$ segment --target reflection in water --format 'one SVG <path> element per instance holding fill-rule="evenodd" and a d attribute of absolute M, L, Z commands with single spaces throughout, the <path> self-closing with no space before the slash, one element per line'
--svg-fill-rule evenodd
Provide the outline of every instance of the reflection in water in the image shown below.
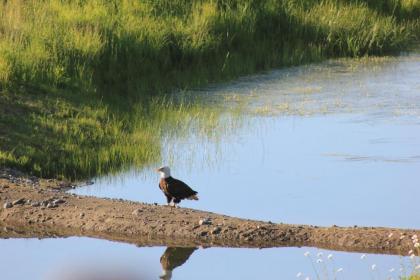
<path fill-rule="evenodd" d="M 146 280 L 150 277 L 140 274 L 131 272 L 121 271 L 108 271 L 103 268 L 93 267 L 95 268 L 85 268 L 75 267 L 77 268 L 68 269 L 67 271 L 55 272 L 52 274 L 47 276 L 46 280 L 58 280 L 56 279 L 63 280 Z"/>
<path fill-rule="evenodd" d="M 406 279 L 420 263 L 420 259 L 391 255 L 351 253 L 304 247 L 299 248 L 293 247 L 258 249 L 209 248 L 205 250 L 189 248 L 139 247 L 127 244 L 83 237 L 72 237 L 68 238 L 49 238 L 40 240 L 35 238 L 25 239 L 0 239 L 0 280 L 11 280 L 136 280 L 143 280 L 158 279 L 161 274 L 161 267 L 169 272 L 186 262 L 190 255 L 194 252 L 194 257 L 190 259 L 188 264 L 176 270 L 171 280 L 198 279 L 202 280 L 229 279 L 253 280 L 258 279 L 304 279 L 308 277 L 312 279 L 338 279 L 343 280 L 366 279 Z M 375 271 L 370 268 L 373 264 L 377 265 Z M 302 274 L 302 278 L 295 278 L 298 273 Z M 165 277 L 160 279 L 170 279 L 170 275 Z M 337 272 L 338 268 L 342 268 L 341 272 Z M 328 271 L 329 275 L 324 274 Z"/>
<path fill-rule="evenodd" d="M 207 140 L 193 131 L 181 139 L 166 138 L 162 140 L 162 164 L 169 164 L 179 178 L 188 178 L 188 182 L 200 193 L 200 203 L 196 204 L 186 201 L 183 206 L 240 217 L 286 223 L 354 226 L 383 226 L 409 228 L 420 228 L 420 221 L 416 207 L 420 193 L 418 178 L 420 147 L 420 54 L 413 54 L 407 57 L 355 60 L 335 60 L 319 64 L 281 69 L 264 74 L 247 77 L 225 84 L 211 86 L 201 90 L 202 96 L 212 104 L 223 99 L 228 108 L 241 103 L 237 118 L 226 116 L 226 127 L 240 118 L 241 125 L 235 128 L 234 133 L 221 131 L 221 137 Z M 164 203 L 156 184 L 156 173 L 151 169 L 144 169 L 140 176 L 134 171 L 123 174 L 117 179 L 104 178 L 96 180 L 95 184 L 71 191 L 78 194 L 127 199 L 136 201 Z"/>
<path fill-rule="evenodd" d="M 183 265 L 197 248 L 195 247 L 190 248 L 174 247 L 168 247 L 165 251 L 163 255 L 161 256 L 160 261 L 162 268 L 163 272 L 161 276 L 160 275 L 160 279 L 168 280 L 172 278 L 172 271 L 177 267 Z"/>

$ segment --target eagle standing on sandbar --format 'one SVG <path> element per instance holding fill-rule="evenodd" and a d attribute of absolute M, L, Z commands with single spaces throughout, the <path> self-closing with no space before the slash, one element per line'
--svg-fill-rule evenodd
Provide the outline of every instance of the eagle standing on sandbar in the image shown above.
<path fill-rule="evenodd" d="M 197 192 L 192 189 L 185 183 L 170 176 L 170 167 L 164 166 L 157 169 L 160 174 L 159 188 L 160 188 L 166 197 L 168 205 L 176 207 L 179 202 L 184 199 L 193 200 L 198 200 Z"/>

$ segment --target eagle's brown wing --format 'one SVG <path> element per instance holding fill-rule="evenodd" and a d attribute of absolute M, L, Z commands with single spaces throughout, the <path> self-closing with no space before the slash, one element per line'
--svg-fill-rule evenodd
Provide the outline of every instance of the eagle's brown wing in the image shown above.
<path fill-rule="evenodd" d="M 188 185 L 181 181 L 177 179 L 170 177 L 166 179 L 166 187 L 169 194 L 174 197 L 178 199 L 184 199 L 193 196 L 197 194 L 197 192 L 190 188 Z"/>

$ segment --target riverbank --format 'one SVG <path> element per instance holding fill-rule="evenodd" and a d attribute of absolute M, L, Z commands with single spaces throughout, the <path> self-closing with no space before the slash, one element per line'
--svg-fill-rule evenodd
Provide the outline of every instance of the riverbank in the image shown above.
<path fill-rule="evenodd" d="M 214 130 L 218 115 L 217 106 L 197 106 L 187 97 L 187 102 L 161 96 L 166 93 L 195 87 L 273 68 L 308 63 L 332 57 L 394 54 L 407 49 L 418 40 L 420 7 L 413 1 L 262 1 L 176 1 L 138 2 L 116 1 L 51 1 L 36 2 L 7 1 L 0 6 L 0 124 L 0 166 L 11 166 L 38 176 L 52 178 L 83 179 L 135 167 L 139 168 L 158 163 L 160 155 L 159 137 L 165 132 L 170 134 L 184 128 L 186 123 L 204 122 L 204 130 Z"/>
<path fill-rule="evenodd" d="M 62 190 L 72 187 L 62 181 L 38 179 L 31 177 L 17 176 L 7 171 L 3 171 L 0 181 L 0 222 L 2 226 L 0 237 L 5 238 L 35 237 L 40 238 L 76 236 L 84 236 L 126 242 L 146 246 L 156 245 L 179 246 L 263 247 L 302 246 L 312 246 L 337 250 L 406 255 L 413 249 L 412 235 L 420 235 L 420 230 L 371 227 L 321 227 L 305 225 L 277 224 L 268 222 L 241 219 L 218 214 L 185 208 L 175 208 L 159 205 L 112 199 L 105 199 L 67 194 Z"/>

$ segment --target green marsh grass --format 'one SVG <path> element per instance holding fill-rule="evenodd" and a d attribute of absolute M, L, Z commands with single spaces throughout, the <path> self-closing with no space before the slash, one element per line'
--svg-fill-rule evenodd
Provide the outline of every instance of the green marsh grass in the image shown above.
<path fill-rule="evenodd" d="M 42 1 L 25 1 L 13 0 L 0 3 L 0 80 L 3 85 L 24 84 L 54 86 L 59 88 L 72 86 L 95 90 L 112 88 L 124 95 L 130 93 L 138 95 L 221 80 L 275 66 L 292 65 L 320 59 L 325 56 L 362 56 L 368 54 L 381 54 L 404 49 L 419 36 L 420 0 L 361 1 L 329 0 L 318 1 L 298 0 L 277 1 L 237 0 L 165 0 L 145 1 L 103 0 L 69 1 L 48 0 Z"/>
<path fill-rule="evenodd" d="M 219 124 L 221 113 L 220 109 L 203 105 L 197 102 L 171 100 L 160 97 L 154 97 L 143 103 L 119 105 L 117 110 L 112 106 L 99 102 L 95 98 L 79 100 L 69 100 L 62 97 L 36 93 L 30 94 L 9 93 L 0 97 L 0 109 L 7 114 L 0 115 L 0 130 L 8 133 L 1 133 L 2 149 L 0 153 L 1 164 L 29 171 L 43 177 L 56 177 L 76 180 L 136 168 L 158 165 L 161 159 L 161 138 L 166 137 L 183 137 L 189 135 L 193 129 L 195 134 L 213 138 L 223 126 Z"/>
<path fill-rule="evenodd" d="M 149 1 L 105 0 L 64 1 L 54 0 L 8 0 L 0 3 L 0 165 L 14 166 L 37 175 L 76 179 L 117 171 L 133 165 L 139 167 L 158 162 L 160 153 L 159 138 L 165 132 L 181 135 L 186 122 L 198 122 L 198 127 L 211 134 L 220 115 L 218 105 L 210 106 L 187 101 L 175 102 L 163 95 L 174 90 L 200 86 L 210 82 L 227 80 L 242 75 L 274 67 L 294 65 L 320 60 L 326 57 L 380 55 L 407 49 L 420 38 L 420 0 L 414 0 L 199 0 L 153 0 Z"/>

